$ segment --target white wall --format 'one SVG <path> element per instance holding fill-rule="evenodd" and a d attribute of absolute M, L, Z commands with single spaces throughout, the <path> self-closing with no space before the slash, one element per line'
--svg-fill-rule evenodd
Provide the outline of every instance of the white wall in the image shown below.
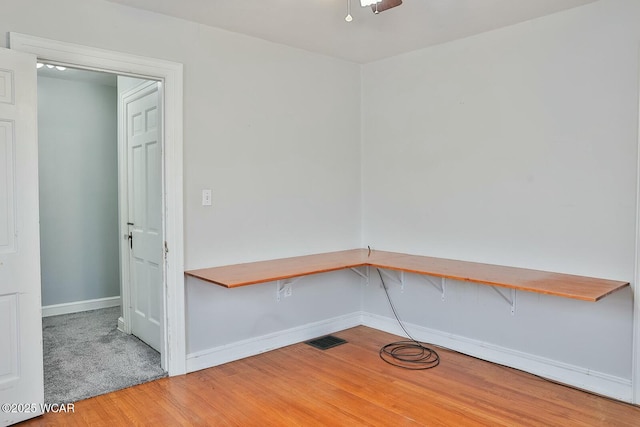
<path fill-rule="evenodd" d="M 185 65 L 185 263 L 186 269 L 349 248 L 369 244 L 376 248 L 630 280 L 633 274 L 639 34 L 640 3 L 633 0 L 606 0 L 534 21 L 362 66 L 183 21 L 98 0 L 4 0 L 0 32 L 12 31 L 175 61 Z M 452 283 L 445 302 L 421 279 L 410 275 L 404 293 L 392 290 L 401 315 L 413 324 L 564 364 L 628 385 L 631 368 L 631 292 L 622 291 L 596 304 L 520 293 L 515 317 L 489 287 Z M 187 282 L 187 349 L 192 355 L 307 324 L 319 319 L 341 317 L 363 307 L 379 320 L 391 316 L 375 281 L 360 294 L 358 277 L 347 271 L 305 278 L 294 287 L 294 297 L 276 304 L 273 283 L 230 291 L 193 280 Z M 213 207 L 200 207 L 201 189 L 213 188 Z"/>
<path fill-rule="evenodd" d="M 119 284 L 118 213 L 117 184 L 117 93 L 115 86 L 38 76 L 38 119 L 42 289 L 42 306 L 120 296 Z"/>
<path fill-rule="evenodd" d="M 359 139 L 360 96 L 359 69 L 357 65 L 214 30 L 202 26 L 199 33 L 201 42 L 218 40 L 221 35 L 230 36 L 227 44 L 206 47 L 207 55 L 199 58 L 198 67 L 187 67 L 187 98 L 193 101 L 185 107 L 186 221 L 186 247 L 187 267 L 200 267 L 357 247 L 360 243 L 359 146 L 353 142 Z M 199 207 L 203 188 L 213 188 L 213 207 Z M 191 129 L 203 129 L 201 134 L 194 135 Z"/>
<path fill-rule="evenodd" d="M 184 63 L 184 183 L 185 205 L 185 269 L 358 247 L 360 243 L 359 133 L 360 129 L 360 69 L 358 65 L 165 16 L 142 11 L 99 0 L 7 0 L 2 2 L 0 33 L 16 32 Z M 210 310 L 211 300 L 219 295 L 219 288 L 187 284 L 187 336 L 189 351 L 204 350 L 211 344 L 211 337 L 194 328 L 200 324 L 209 324 L 208 334 L 215 335 L 226 328 Z M 242 292 L 248 305 L 262 300 L 263 288 L 257 286 Z M 335 291 L 316 285 L 309 300 L 335 298 Z M 285 329 L 301 324 L 306 318 L 283 317 L 274 327 Z M 213 189 L 213 207 L 201 207 L 201 191 L 204 187 Z M 249 325 L 255 322 L 254 314 L 249 312 L 236 319 Z M 334 307 L 318 307 L 318 314 L 332 315 Z"/>
<path fill-rule="evenodd" d="M 277 286 L 275 282 L 231 289 L 210 285 L 200 280 L 189 277 L 187 283 L 190 291 L 186 298 L 189 309 L 188 322 L 189 337 L 188 352 L 190 359 L 200 356 L 215 364 L 298 342 L 359 325 L 361 321 L 360 312 L 362 293 L 359 276 L 348 270 L 338 271 L 299 278 L 292 284 L 292 295 L 277 300 Z M 189 359 L 188 370 L 211 366 Z M 247 347 L 254 351 L 242 354 Z"/>
<path fill-rule="evenodd" d="M 363 240 L 381 249 L 632 281 L 634 270 L 639 55 L 640 37 L 640 2 L 633 0 L 607 0 L 484 34 L 363 66 Z M 516 316 L 510 316 L 507 304 L 489 288 L 468 284 L 451 284 L 447 301 L 442 303 L 434 289 L 418 281 L 397 297 L 398 308 L 406 320 L 432 329 L 531 354 L 630 381 L 632 361 L 632 295 L 630 290 L 621 291 L 596 304 L 522 293 L 518 295 Z M 382 296 L 374 285 L 365 296 L 365 311 L 390 316 Z"/>

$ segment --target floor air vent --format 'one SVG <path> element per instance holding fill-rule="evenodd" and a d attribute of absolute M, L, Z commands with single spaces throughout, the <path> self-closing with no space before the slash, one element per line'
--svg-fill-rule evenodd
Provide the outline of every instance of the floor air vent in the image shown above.
<path fill-rule="evenodd" d="M 328 335 L 323 337 L 318 338 L 305 342 L 307 344 L 319 349 L 324 350 L 346 343 L 347 341 L 332 335 Z"/>

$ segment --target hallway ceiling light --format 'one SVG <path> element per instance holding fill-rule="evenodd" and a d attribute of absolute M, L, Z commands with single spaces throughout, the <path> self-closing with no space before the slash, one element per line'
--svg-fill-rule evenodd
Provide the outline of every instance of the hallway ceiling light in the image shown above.
<path fill-rule="evenodd" d="M 36 66 L 38 70 L 44 67 L 45 66 L 49 69 L 54 69 L 54 68 L 60 71 L 64 71 L 68 68 L 67 67 L 54 65 L 50 64 L 46 64 L 38 62 Z"/>

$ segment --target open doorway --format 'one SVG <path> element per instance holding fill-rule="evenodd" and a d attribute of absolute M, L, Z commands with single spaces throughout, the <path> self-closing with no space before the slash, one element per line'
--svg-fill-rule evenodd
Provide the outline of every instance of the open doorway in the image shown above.
<path fill-rule="evenodd" d="M 163 270 L 161 118 L 157 81 L 122 77 L 109 73 L 81 70 L 46 63 L 38 71 L 40 219 L 44 350 L 45 401 L 51 403 L 69 402 L 165 376 L 161 366 L 161 343 Z M 139 340 L 118 330 L 118 326 L 150 345 L 153 350 Z"/>
<path fill-rule="evenodd" d="M 163 148 L 163 195 L 164 267 L 165 287 L 162 293 L 164 311 L 162 340 L 161 365 L 172 376 L 186 373 L 185 296 L 183 223 L 183 67 L 180 63 L 76 44 L 11 32 L 9 36 L 10 49 L 15 52 L 2 55 L 8 70 L 21 70 L 15 74 L 17 83 L 22 89 L 22 96 L 14 98 L 18 117 L 17 123 L 24 141 L 16 154 L 22 175 L 24 191 L 20 192 L 26 209 L 18 210 L 31 233 L 22 233 L 26 250 L 12 259 L 13 265 L 21 264 L 28 268 L 20 270 L 20 277 L 31 277 L 18 283 L 18 289 L 24 297 L 25 305 L 20 319 L 22 327 L 14 329 L 12 337 L 14 343 L 21 343 L 12 368 L 22 366 L 24 374 L 17 377 L 14 385 L 7 389 L 16 401 L 42 402 L 41 313 L 41 296 L 39 270 L 39 224 L 37 212 L 38 165 L 36 139 L 36 60 L 53 64 L 91 70 L 101 70 L 118 74 L 156 79 L 162 84 Z M 35 209 L 27 210 L 32 204 Z"/>

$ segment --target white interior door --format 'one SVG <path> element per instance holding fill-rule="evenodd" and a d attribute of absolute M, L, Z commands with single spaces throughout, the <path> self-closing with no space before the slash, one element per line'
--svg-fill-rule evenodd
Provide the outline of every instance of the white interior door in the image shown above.
<path fill-rule="evenodd" d="M 0 405 L 0 425 L 7 425 L 39 415 L 44 400 L 39 239 L 37 133 L 36 56 L 0 48 Z"/>
<path fill-rule="evenodd" d="M 162 298 L 163 282 L 162 183 L 162 152 L 158 86 L 158 82 L 151 82 L 124 99 L 128 171 L 128 194 L 130 290 L 130 306 L 131 332 L 156 350 L 161 352 L 162 322 L 163 309 Z"/>

